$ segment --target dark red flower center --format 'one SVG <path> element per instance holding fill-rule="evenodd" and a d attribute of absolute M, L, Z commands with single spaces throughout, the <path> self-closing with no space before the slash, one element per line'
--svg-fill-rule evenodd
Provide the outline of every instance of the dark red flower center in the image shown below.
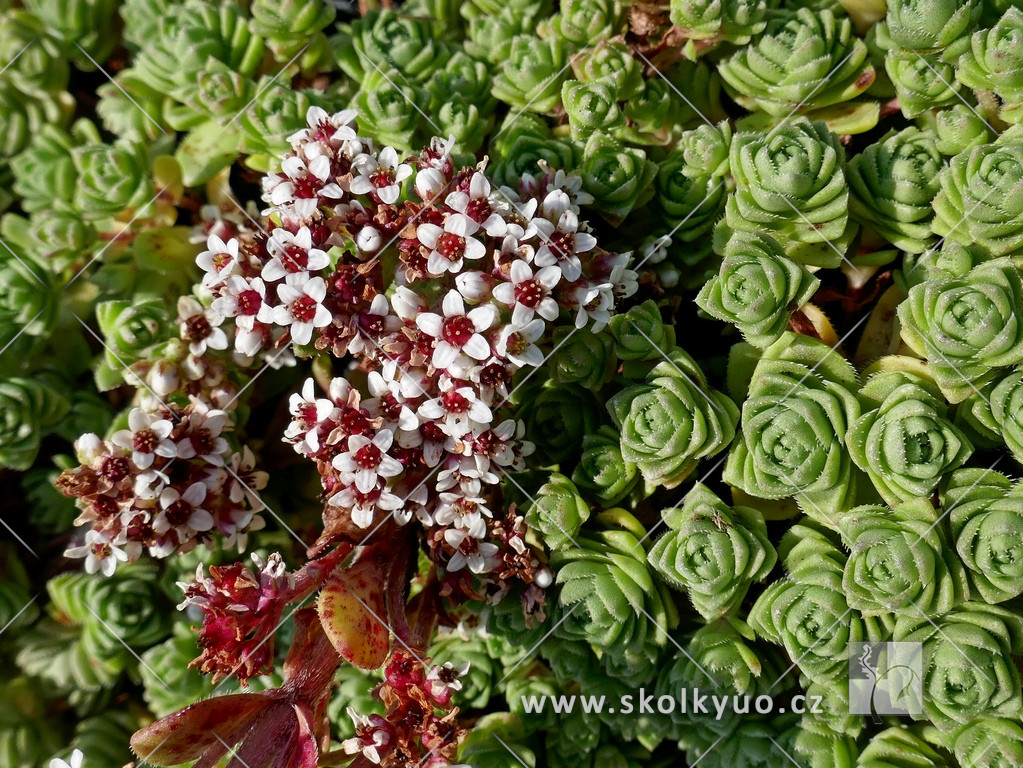
<path fill-rule="evenodd" d="M 286 271 L 293 273 L 299 272 L 307 268 L 309 255 L 306 250 L 294 244 L 290 244 L 283 247 L 279 257 Z"/>
<path fill-rule="evenodd" d="M 262 305 L 262 298 L 257 291 L 249 289 L 244 291 L 238 295 L 237 300 L 238 310 L 239 314 L 250 316 L 257 314 Z"/>
<path fill-rule="evenodd" d="M 485 198 L 473 198 L 468 203 L 466 207 L 466 215 L 475 221 L 481 223 L 489 217 L 492 211 L 489 201 Z"/>
<path fill-rule="evenodd" d="M 460 347 L 466 344 L 475 332 L 475 328 L 471 320 L 467 316 L 461 315 L 445 318 L 443 323 L 442 332 L 442 338 L 451 344 Z"/>
<path fill-rule="evenodd" d="M 124 457 L 112 456 L 105 459 L 99 472 L 100 475 L 114 482 L 118 482 L 128 476 L 129 472 L 129 465 L 128 460 Z"/>
<path fill-rule="evenodd" d="M 380 449 L 375 445 L 370 443 L 357 450 L 353 456 L 353 459 L 357 466 L 363 469 L 374 469 L 379 465 L 382 455 Z"/>
<path fill-rule="evenodd" d="M 152 453 L 159 444 L 160 438 L 150 429 L 143 429 L 133 435 L 133 450 L 142 453 Z"/>
<path fill-rule="evenodd" d="M 212 327 L 204 314 L 199 314 L 191 316 L 185 320 L 184 329 L 184 340 L 191 342 L 198 342 L 208 337 L 212 332 Z"/>
<path fill-rule="evenodd" d="M 181 526 L 187 523 L 193 512 L 193 507 L 185 501 L 178 499 L 168 506 L 165 511 L 165 515 L 168 522 L 173 527 Z"/>
<path fill-rule="evenodd" d="M 449 413 L 467 413 L 470 407 L 470 401 L 455 390 L 449 390 L 443 394 L 441 399 L 445 410 Z"/>
<path fill-rule="evenodd" d="M 549 246 L 557 259 L 564 259 L 570 257 L 575 253 L 575 238 L 574 233 L 557 231 L 550 239 Z"/>
<path fill-rule="evenodd" d="M 515 298 L 518 303 L 534 310 L 546 296 L 546 288 L 538 279 L 533 278 L 516 285 L 514 289 Z"/>
<path fill-rule="evenodd" d="M 459 259 L 463 256 L 465 250 L 466 240 L 464 237 L 451 233 L 445 231 L 438 239 L 436 246 L 436 250 L 445 258 L 451 261 L 455 261 Z"/>
<path fill-rule="evenodd" d="M 316 300 L 311 297 L 303 295 L 294 300 L 290 306 L 290 310 L 296 321 L 303 323 L 311 322 L 315 317 L 317 306 Z"/>

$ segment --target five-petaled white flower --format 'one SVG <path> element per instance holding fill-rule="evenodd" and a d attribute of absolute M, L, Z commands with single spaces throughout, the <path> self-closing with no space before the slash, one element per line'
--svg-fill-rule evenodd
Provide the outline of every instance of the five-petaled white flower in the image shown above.
<path fill-rule="evenodd" d="M 282 279 L 289 274 L 321 271 L 330 264 L 330 259 L 326 252 L 313 246 L 311 233 L 308 227 L 302 226 L 296 234 L 282 228 L 275 229 L 268 240 L 266 246 L 271 258 L 264 266 L 261 274 L 264 279 L 271 282 Z"/>
<path fill-rule="evenodd" d="M 328 156 L 321 154 L 306 159 L 295 154 L 284 159 L 281 164 L 282 173 L 267 177 L 265 185 L 267 197 L 273 206 L 291 204 L 296 215 L 301 218 L 310 218 L 315 212 L 321 198 L 340 200 L 345 193 L 336 182 L 330 181 L 331 169 L 331 161 Z"/>
<path fill-rule="evenodd" d="M 354 482 L 356 489 L 362 493 L 368 493 L 375 488 L 379 478 L 389 479 L 402 473 L 403 467 L 398 460 L 387 454 L 393 440 L 393 432 L 388 429 L 381 429 L 372 439 L 363 435 L 351 435 L 348 439 L 347 450 L 334 457 L 332 464 L 340 473 L 342 481 L 348 483 Z"/>
<path fill-rule="evenodd" d="M 499 334 L 496 346 L 497 354 L 520 366 L 539 366 L 544 362 L 543 351 L 534 343 L 542 337 L 546 329 L 546 325 L 543 320 L 536 318 L 521 326 L 513 323 L 505 326 Z"/>
<path fill-rule="evenodd" d="M 488 570 L 492 570 L 497 564 L 496 556 L 499 550 L 497 545 L 487 542 L 482 542 L 471 536 L 467 530 L 447 528 L 444 533 L 445 542 L 455 550 L 448 563 L 447 570 L 453 573 L 467 566 L 472 573 L 478 574 Z"/>
<path fill-rule="evenodd" d="M 475 429 L 486 429 L 493 420 L 492 410 L 481 400 L 473 387 L 467 386 L 459 386 L 457 382 L 446 377 L 440 383 L 441 395 L 422 404 L 417 410 L 419 417 L 424 420 L 434 422 L 445 435 L 456 438 L 462 437 Z"/>
<path fill-rule="evenodd" d="M 497 308 L 492 304 L 485 304 L 475 308 L 466 313 L 463 298 L 457 290 L 450 290 L 445 296 L 442 303 L 443 316 L 433 313 L 422 313 L 416 317 L 416 324 L 419 329 L 435 339 L 432 361 L 433 366 L 438 369 L 445 369 L 455 365 L 463 354 L 476 360 L 486 359 L 491 353 L 490 345 L 482 333 L 492 327 L 498 318 Z"/>
<path fill-rule="evenodd" d="M 456 274 L 462 269 L 463 259 L 481 259 L 487 252 L 483 243 L 472 236 L 479 230 L 479 226 L 475 221 L 460 213 L 452 213 L 445 219 L 443 227 L 430 223 L 419 224 L 416 230 L 416 237 L 424 247 L 431 249 L 427 261 L 427 270 L 434 275 L 442 275 L 449 271 Z"/>
<path fill-rule="evenodd" d="M 483 173 L 477 171 L 470 179 L 468 192 L 457 190 L 448 194 L 445 200 L 445 205 L 455 211 L 466 216 L 475 222 L 491 236 L 503 236 L 507 231 L 507 224 L 504 218 L 493 210 L 491 203 L 491 185 Z"/>
<path fill-rule="evenodd" d="M 186 527 L 196 531 L 205 531 L 212 528 L 214 521 L 213 516 L 200 506 L 206 499 L 208 488 L 203 482 L 196 482 L 189 486 L 183 494 L 173 487 L 164 488 L 159 499 L 161 511 L 157 513 L 153 521 L 153 530 L 158 533 L 163 533 L 172 528 Z"/>
<path fill-rule="evenodd" d="M 208 349 L 225 350 L 229 343 L 226 333 L 219 327 L 224 319 L 222 314 L 211 308 L 205 308 L 192 296 L 181 296 L 177 304 L 181 339 L 188 342 L 190 352 L 200 358 Z"/>
<path fill-rule="evenodd" d="M 86 532 L 84 544 L 65 550 L 65 557 L 74 558 L 86 557 L 84 566 L 87 573 L 93 574 L 100 570 L 103 575 L 109 577 L 114 573 L 118 561 L 125 562 L 128 558 L 127 554 L 115 545 L 107 534 L 94 528 Z"/>
<path fill-rule="evenodd" d="M 535 314 L 549 321 L 555 321 L 560 311 L 557 302 L 551 295 L 551 291 L 562 278 L 562 271 L 555 265 L 539 268 L 535 273 L 525 261 L 517 260 L 510 265 L 510 280 L 496 285 L 493 290 L 493 298 L 513 308 L 512 324 L 522 327 L 533 320 Z"/>
<path fill-rule="evenodd" d="M 385 147 L 376 157 L 367 153 L 359 155 L 352 163 L 354 169 L 360 174 L 351 180 L 349 189 L 352 194 L 366 194 L 375 193 L 382 203 L 392 205 L 399 200 L 401 183 L 412 175 L 413 169 L 409 164 L 399 163 L 397 151 L 392 147 Z"/>
<path fill-rule="evenodd" d="M 566 210 L 561 215 L 556 227 L 547 220 L 540 218 L 544 243 L 538 248 L 534 257 L 534 263 L 539 266 L 559 265 L 569 283 L 577 280 L 582 274 L 581 263 L 578 254 L 587 253 L 597 246 L 597 240 L 592 234 L 579 230 L 578 216 L 571 210 Z"/>
<path fill-rule="evenodd" d="M 330 399 L 315 397 L 313 378 L 307 378 L 300 393 L 294 393 L 290 396 L 289 410 L 294 419 L 285 430 L 284 439 L 295 446 L 295 450 L 303 454 L 316 453 L 320 447 L 319 431 L 321 425 L 334 411 L 336 406 Z"/>
<path fill-rule="evenodd" d="M 215 286 L 232 274 L 238 274 L 239 242 L 233 238 L 229 239 L 226 243 L 216 234 L 211 234 L 207 241 L 207 249 L 196 256 L 196 263 L 205 274 L 202 279 L 202 285 L 208 288 Z"/>
<path fill-rule="evenodd" d="M 148 413 L 140 408 L 134 408 L 129 415 L 129 428 L 115 432 L 110 439 L 112 443 L 132 452 L 132 462 L 141 469 L 148 469 L 153 463 L 156 455 L 169 459 L 177 455 L 177 446 L 169 437 L 173 429 L 173 425 L 170 420 L 161 418 L 158 414 Z"/>
<path fill-rule="evenodd" d="M 290 328 L 292 341 L 301 346 L 310 342 L 314 328 L 324 327 L 332 321 L 331 312 L 324 307 L 322 302 L 326 295 L 326 284 L 322 277 L 310 277 L 306 274 L 296 273 L 287 275 L 284 285 L 277 286 L 278 299 L 283 303 L 273 309 L 272 318 L 275 324 Z"/>

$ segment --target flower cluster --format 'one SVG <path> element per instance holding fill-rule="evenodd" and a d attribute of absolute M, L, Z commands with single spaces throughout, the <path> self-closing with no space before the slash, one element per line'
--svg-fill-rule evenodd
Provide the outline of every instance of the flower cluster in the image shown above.
<path fill-rule="evenodd" d="M 85 559 L 86 571 L 112 574 L 118 561 L 136 561 L 145 553 L 152 557 L 166 557 L 175 552 L 186 552 L 217 535 L 227 544 L 244 549 L 248 532 L 264 526 L 258 490 L 264 488 L 268 475 L 256 469 L 251 449 L 234 450 L 223 431 L 230 421 L 227 413 L 196 399 L 183 408 L 171 404 L 155 413 L 137 407 L 129 412 L 127 428 L 115 431 L 107 441 L 90 432 L 75 442 L 80 466 L 65 471 L 56 482 L 65 494 L 75 498 L 81 512 L 75 524 L 89 526 L 83 545 L 68 548 L 65 556 Z"/>
<path fill-rule="evenodd" d="M 577 327 L 601 330 L 617 303 L 637 288 L 628 255 L 604 252 L 581 219 L 579 205 L 588 201 L 577 180 L 559 172 L 524 178 L 518 189 L 495 187 L 480 167 L 455 169 L 448 142 L 436 140 L 418 156 L 401 161 L 391 146 L 378 151 L 355 131 L 353 111 L 331 115 L 312 107 L 306 128 L 291 136 L 292 150 L 263 184 L 271 223 L 251 244 L 212 236 L 198 261 L 206 271 L 204 282 L 214 296 L 209 310 L 195 309 L 193 344 L 220 343 L 218 324 L 223 316 L 234 319 L 234 347 L 246 356 L 290 340 L 296 347 L 357 356 L 368 371 L 368 398 L 344 377 L 332 378 L 323 398 L 310 379 L 290 401 L 291 422 L 284 436 L 297 452 L 315 461 L 324 486 L 327 530 L 373 531 L 389 518 L 406 525 L 414 517 L 428 529 L 432 556 L 450 571 L 492 572 L 527 549 L 520 535 L 494 543 L 494 489 L 505 472 L 521 468 L 531 448 L 514 419 L 501 417 L 518 370 L 541 365 L 551 326 L 564 312 Z M 393 264 L 394 275 L 385 274 L 384 263 Z"/>

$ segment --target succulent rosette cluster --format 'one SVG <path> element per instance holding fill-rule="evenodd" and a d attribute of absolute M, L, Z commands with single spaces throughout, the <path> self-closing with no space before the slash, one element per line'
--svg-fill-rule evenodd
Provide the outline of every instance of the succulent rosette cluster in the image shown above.
<path fill-rule="evenodd" d="M 374 3 L 177 0 L 26 0 L 0 8 L 0 531 L 0 723 L 0 766 L 84 768 L 193 764 L 202 768 L 624 768 L 801 766 L 805 768 L 1015 768 L 1022 765 L 1023 423 L 1023 9 L 1009 0 L 540 0 Z M 916 653 L 911 680 L 898 663 L 907 647 Z"/>

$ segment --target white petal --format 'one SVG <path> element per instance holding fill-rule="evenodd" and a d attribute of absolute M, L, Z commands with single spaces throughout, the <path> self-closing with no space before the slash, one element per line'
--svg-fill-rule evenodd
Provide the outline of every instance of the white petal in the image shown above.
<path fill-rule="evenodd" d="M 491 353 L 490 344 L 478 333 L 472 335 L 468 341 L 463 345 L 462 350 L 471 357 L 477 360 L 483 360 L 489 357 Z"/>
<path fill-rule="evenodd" d="M 425 333 L 433 337 L 439 337 L 442 331 L 443 324 L 443 320 L 439 315 L 432 313 L 422 313 L 416 317 L 416 326 Z"/>
<path fill-rule="evenodd" d="M 459 354 L 458 348 L 444 340 L 440 340 L 437 344 L 434 350 L 432 361 L 435 367 L 441 369 L 447 368 L 454 363 Z"/>
<path fill-rule="evenodd" d="M 464 301 L 460 293 L 455 290 L 450 290 L 444 297 L 442 306 L 445 317 L 452 317 L 464 315 L 465 313 Z"/>
<path fill-rule="evenodd" d="M 481 332 L 490 328 L 497 322 L 499 315 L 497 307 L 492 304 L 485 304 L 470 311 L 466 316 L 473 322 L 474 328 L 477 332 Z"/>

